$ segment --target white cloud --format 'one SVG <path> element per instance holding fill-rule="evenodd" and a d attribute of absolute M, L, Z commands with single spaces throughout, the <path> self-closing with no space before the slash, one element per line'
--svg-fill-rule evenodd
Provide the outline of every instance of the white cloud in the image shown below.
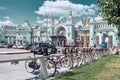
<path fill-rule="evenodd" d="M 0 5 L 0 10 L 5 10 L 6 8 L 5 7 L 1 7 Z"/>
<path fill-rule="evenodd" d="M 35 11 L 35 13 L 44 15 L 47 14 L 52 14 L 54 16 L 65 16 L 63 17 L 67 16 L 69 11 L 72 10 L 73 14 L 73 16 L 77 17 L 76 16 L 82 17 L 80 16 L 89 16 L 98 14 L 96 13 L 98 10 L 98 9 L 97 5 L 93 4 L 89 5 L 91 6 L 81 4 L 77 4 L 73 3 L 68 0 L 59 0 L 55 1 L 45 1 L 41 7 L 40 6 L 38 11 Z"/>
<path fill-rule="evenodd" d="M 45 23 L 45 19 L 43 20 L 42 21 L 38 15 L 36 23 L 38 24 L 42 24 Z"/>
<path fill-rule="evenodd" d="M 9 16 L 5 16 L 2 18 L 9 20 L 11 18 Z"/>
<path fill-rule="evenodd" d="M 8 20 L 4 20 L 6 21 L 0 21 L 0 26 L 5 25 L 15 25 L 12 21 Z"/>
<path fill-rule="evenodd" d="M 40 24 L 44 23 L 46 21 L 38 20 L 37 19 L 37 23 Z"/>
<path fill-rule="evenodd" d="M 37 19 L 38 20 L 41 18 L 38 16 Z"/>

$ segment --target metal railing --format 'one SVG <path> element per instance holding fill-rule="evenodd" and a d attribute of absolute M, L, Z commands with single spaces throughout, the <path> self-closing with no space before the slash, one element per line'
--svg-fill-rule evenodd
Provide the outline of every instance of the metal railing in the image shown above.
<path fill-rule="evenodd" d="M 52 55 L 50 56 L 43 56 L 32 58 L 33 57 L 29 58 L 25 58 L 19 59 L 5 60 L 0 61 L 0 63 L 6 63 L 11 62 L 24 61 L 32 59 L 40 59 L 41 63 L 41 67 L 40 74 L 42 79 L 47 79 L 48 77 L 48 73 L 46 67 L 45 58 L 54 57 L 57 55 Z"/>
<path fill-rule="evenodd" d="M 54 55 L 44 56 L 37 57 L 31 58 L 33 57 L 29 58 L 25 58 L 19 59 L 5 60 L 0 61 L 0 63 L 6 63 L 11 62 L 24 61 L 32 59 L 32 60 L 36 59 L 40 59 L 41 63 L 41 65 L 40 74 L 42 79 L 47 79 L 48 78 L 48 74 L 46 66 L 45 59 L 52 57 L 63 56 L 64 56 L 68 55 L 67 53 L 70 53 L 69 52 L 68 50 L 66 54 L 65 52 L 65 54 L 63 54 L 63 53 L 59 55 L 53 54 Z M 98 53 L 96 52 L 101 53 L 99 49 L 98 51 L 95 52 Z M 75 52 L 73 49 L 74 52 L 72 53 L 77 53 L 79 52 Z M 85 54 L 84 51 L 81 53 Z M 72 54 L 68 54 L 70 55 L 72 55 Z M 81 49 L 81 48 L 80 47 L 80 49 Z M 89 52 L 89 51 L 88 50 L 88 52 Z M 91 53 L 90 52 L 90 54 L 91 54 Z"/>

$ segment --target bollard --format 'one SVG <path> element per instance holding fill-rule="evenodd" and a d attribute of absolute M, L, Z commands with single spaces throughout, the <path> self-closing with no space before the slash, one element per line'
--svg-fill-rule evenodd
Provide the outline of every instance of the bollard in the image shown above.
<path fill-rule="evenodd" d="M 43 77 L 41 78 L 46 80 L 48 78 L 48 74 L 46 66 L 46 62 L 45 58 L 40 58 L 41 64 L 40 76 Z"/>

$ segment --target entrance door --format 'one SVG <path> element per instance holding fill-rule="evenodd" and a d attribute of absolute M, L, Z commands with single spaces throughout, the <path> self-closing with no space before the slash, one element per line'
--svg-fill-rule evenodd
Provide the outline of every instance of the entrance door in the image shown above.
<path fill-rule="evenodd" d="M 109 47 L 113 45 L 113 36 L 109 36 L 108 41 L 108 47 Z"/>
<path fill-rule="evenodd" d="M 105 42 L 106 37 L 102 36 L 102 42 Z"/>
<path fill-rule="evenodd" d="M 99 46 L 99 36 L 96 36 L 96 46 Z"/>

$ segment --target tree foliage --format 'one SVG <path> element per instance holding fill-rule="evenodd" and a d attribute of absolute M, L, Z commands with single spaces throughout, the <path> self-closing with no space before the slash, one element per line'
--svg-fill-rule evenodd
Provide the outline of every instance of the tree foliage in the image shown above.
<path fill-rule="evenodd" d="M 98 6 L 100 6 L 100 11 L 101 15 L 104 19 L 108 21 L 109 24 L 113 24 L 116 25 L 117 29 L 118 27 L 118 35 L 120 38 L 120 0 L 98 0 Z"/>

